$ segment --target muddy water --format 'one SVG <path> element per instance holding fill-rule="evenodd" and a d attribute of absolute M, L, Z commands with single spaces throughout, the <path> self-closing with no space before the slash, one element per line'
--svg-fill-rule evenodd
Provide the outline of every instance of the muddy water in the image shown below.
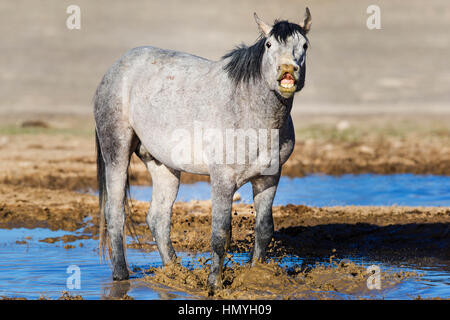
<path fill-rule="evenodd" d="M 101 264 L 97 252 L 97 241 L 90 239 L 73 241 L 67 249 L 64 242 L 48 243 L 38 241 L 45 238 L 69 235 L 81 236 L 81 232 L 53 231 L 45 229 L 0 229 L 0 296 L 14 296 L 35 299 L 40 297 L 59 298 L 64 291 L 90 299 L 131 297 L 135 299 L 179 299 L 204 297 L 202 291 L 181 286 L 177 282 L 151 281 L 158 278 L 164 280 L 165 275 L 173 271 L 162 271 L 160 257 L 156 251 L 145 252 L 128 248 L 128 262 L 135 275 L 130 281 L 115 283 L 111 282 L 111 272 L 106 264 Z M 285 286 L 287 281 L 292 292 L 300 290 L 303 294 L 291 296 L 298 298 L 365 298 L 410 299 L 418 296 L 450 298 L 450 267 L 448 260 L 436 258 L 446 256 L 442 254 L 434 254 L 435 259 L 421 258 L 404 260 L 400 258 L 377 260 L 361 255 L 339 256 L 353 266 L 346 269 L 333 265 L 327 260 L 319 260 L 291 255 L 284 256 L 278 263 L 279 269 L 272 267 L 258 271 L 261 275 L 268 276 L 273 285 L 262 288 L 270 292 L 269 298 L 282 298 L 275 285 Z M 450 206 L 450 178 L 438 176 L 423 176 L 401 175 L 388 176 L 366 175 L 347 175 L 339 177 L 316 176 L 294 179 L 282 178 L 275 205 L 291 203 L 317 206 L 342 205 L 389 205 L 393 204 L 415 206 Z M 175 270 L 175 274 L 185 273 L 189 279 L 198 279 L 199 283 L 203 282 L 205 273 L 198 272 L 200 265 L 197 258 L 209 258 L 208 254 L 194 255 L 178 252 L 183 268 Z M 229 288 L 239 290 L 238 283 L 249 274 L 238 268 L 249 259 L 248 253 L 233 253 L 226 262 L 233 272 L 234 281 Z M 209 186 L 205 182 L 192 185 L 182 185 L 178 201 L 209 198 Z M 382 278 L 381 290 L 368 290 L 362 270 L 375 264 L 387 278 Z M 80 289 L 68 287 L 67 282 L 73 274 L 67 271 L 71 264 L 80 268 Z M 145 200 L 150 198 L 151 188 L 133 187 L 132 197 Z M 239 192 L 244 203 L 251 203 L 251 190 L 249 186 L 244 186 Z M 296 269 L 312 270 L 307 277 L 309 282 L 298 276 L 290 276 Z M 356 288 L 352 291 L 346 291 L 347 279 L 359 277 L 359 282 L 350 281 L 348 285 Z M 244 282 L 245 291 L 256 284 Z M 320 263 L 325 269 L 318 268 L 314 263 Z M 275 271 L 279 273 L 274 279 L 270 278 Z M 253 290 L 260 292 L 261 288 L 256 286 Z M 406 277 L 402 276 L 405 272 L 410 274 Z M 228 294 L 224 297 L 234 297 Z"/>
<path fill-rule="evenodd" d="M 65 249 L 63 244 L 58 245 L 39 242 L 38 239 L 49 236 L 60 236 L 68 232 L 52 231 L 44 229 L 24 229 L 2 230 L 0 234 L 1 249 L 0 254 L 0 296 L 21 297 L 32 299 L 43 297 L 55 299 L 61 296 L 65 290 L 72 295 L 80 295 L 85 299 L 102 299 L 130 297 L 136 299 L 190 299 L 200 297 L 196 294 L 187 294 L 178 289 L 169 288 L 144 280 L 146 276 L 145 271 L 152 267 L 161 268 L 160 258 L 157 252 L 144 252 L 132 249 L 128 249 L 128 261 L 131 269 L 135 271 L 131 280 L 117 284 L 112 282 L 108 265 L 99 263 L 96 247 L 98 242 L 91 240 L 82 240 L 71 243 L 75 248 Z M 351 293 L 329 291 L 329 298 L 359 298 L 410 299 L 418 296 L 450 298 L 450 266 L 441 265 L 423 266 L 412 265 L 388 264 L 368 260 L 363 257 L 348 257 L 345 261 L 354 263 L 363 269 L 373 265 L 379 266 L 382 274 L 411 272 L 415 274 L 385 287 L 382 279 L 380 290 L 358 290 Z M 277 261 L 281 268 L 288 271 L 300 266 L 304 268 L 310 266 L 314 268 L 316 261 L 307 260 L 300 257 L 288 256 Z M 178 253 L 186 272 L 201 268 L 197 258 L 209 258 L 208 254 L 191 255 L 184 253 Z M 249 257 L 247 253 L 235 253 L 226 260 L 226 266 L 231 267 L 245 264 Z M 68 287 L 77 283 L 67 280 L 76 273 L 67 269 L 72 265 L 79 267 L 80 288 Z M 322 261 L 324 267 L 329 265 L 329 261 Z"/>
<path fill-rule="evenodd" d="M 293 204 L 319 207 L 328 206 L 362 205 L 387 206 L 393 205 L 406 206 L 450 206 L 450 177 L 445 176 L 401 174 L 388 175 L 362 174 L 358 175 L 349 174 L 340 176 L 314 175 L 298 178 L 281 177 L 274 205 L 280 205 Z M 205 200 L 210 199 L 210 185 L 206 182 L 196 182 L 198 183 L 181 185 L 178 196 L 176 201 Z M 143 201 L 148 201 L 151 197 L 151 186 L 133 186 L 131 192 L 132 198 Z M 241 203 L 252 203 L 252 193 L 251 186 L 248 182 L 237 191 L 241 196 Z"/>
<path fill-rule="evenodd" d="M 69 233 L 62 231 L 52 231 L 40 228 L 32 229 L 21 229 L 1 230 L 0 235 L 0 296 L 16 297 L 24 297 L 28 299 L 36 299 L 42 297 L 55 299 L 61 296 L 63 291 L 67 291 L 75 295 L 80 295 L 86 299 L 95 299 L 122 296 L 128 292 L 136 299 L 156 299 L 161 298 L 156 290 L 140 290 L 137 282 L 130 286 L 126 283 L 116 287 L 111 280 L 111 272 L 107 264 L 100 263 L 97 248 L 98 242 L 94 240 L 82 240 L 70 243 L 76 248 L 65 249 L 63 244 L 58 245 L 41 242 L 38 240 L 47 237 L 63 236 Z M 142 265 L 151 262 L 158 266 L 160 255 L 156 252 L 144 253 L 137 250 L 128 249 L 128 260 L 131 265 Z M 76 272 L 67 269 L 72 265 L 78 266 L 80 270 L 80 289 L 69 286 L 77 284 L 71 281 L 68 287 L 67 280 Z M 23 245 L 15 241 L 27 241 Z"/>

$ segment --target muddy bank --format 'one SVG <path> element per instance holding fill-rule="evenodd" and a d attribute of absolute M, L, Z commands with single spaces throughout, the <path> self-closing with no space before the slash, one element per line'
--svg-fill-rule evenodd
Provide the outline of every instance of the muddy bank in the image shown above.
<path fill-rule="evenodd" d="M 298 205 L 274 206 L 275 235 L 269 249 L 269 254 L 275 262 L 251 268 L 228 263 L 224 273 L 224 287 L 214 298 L 267 299 L 338 299 L 346 296 L 357 298 L 368 294 L 366 282 L 369 275 L 362 265 L 339 260 L 348 256 L 356 257 L 361 256 L 390 264 L 405 263 L 429 262 L 433 265 L 450 265 L 450 257 L 447 249 L 450 245 L 450 208 L 394 207 L 341 207 L 315 208 Z M 24 227 L 29 228 L 41 227 L 53 230 L 79 231 L 76 235 L 70 234 L 54 237 L 45 237 L 35 240 L 70 249 L 81 239 L 98 239 L 98 201 L 96 197 L 67 190 L 56 190 L 8 185 L 0 185 L 0 228 Z M 171 236 L 175 249 L 179 252 L 202 253 L 210 250 L 211 201 L 192 201 L 185 203 L 181 202 L 174 205 Z M 206 298 L 207 261 L 200 259 L 196 268 L 175 265 L 164 268 L 136 269 L 132 270 L 138 278 L 131 281 L 142 281 L 153 290 L 163 291 L 180 291 L 199 298 Z M 237 253 L 250 253 L 253 243 L 255 214 L 252 205 L 234 204 L 232 218 L 233 231 L 230 252 Z M 152 251 L 156 249 L 152 236 L 144 220 L 149 206 L 147 202 L 132 201 L 132 215 L 128 217 L 128 233 L 132 232 L 136 236 L 127 247 Z M 387 289 L 418 275 L 392 272 L 382 272 L 383 288 Z M 288 255 L 302 257 L 306 263 L 282 269 L 276 262 Z M 331 259 L 331 265 L 308 265 L 316 260 Z M 127 296 L 121 290 L 119 298 Z M 227 261 L 233 258 L 229 254 Z"/>
<path fill-rule="evenodd" d="M 83 297 L 79 295 L 72 295 L 68 292 L 62 292 L 60 297 L 56 300 L 83 300 Z M 27 300 L 26 298 L 18 297 L 12 297 L 4 296 L 0 296 L 0 300 Z M 53 300 L 43 295 L 37 300 Z"/>
<path fill-rule="evenodd" d="M 283 174 L 289 176 L 301 176 L 313 173 L 321 173 L 335 175 L 351 173 L 368 173 L 389 174 L 402 173 L 450 175 L 450 147 L 429 141 L 393 139 L 380 140 L 382 141 L 346 142 L 339 143 L 321 142 L 312 140 L 298 141 L 293 154 L 283 170 Z"/>
<path fill-rule="evenodd" d="M 271 252 L 276 255 L 279 250 L 305 256 L 327 256 L 334 248 L 340 254 L 386 255 L 390 250 L 392 254 L 414 257 L 426 255 L 432 257 L 450 259 L 449 252 L 444 249 L 450 247 L 450 208 L 442 207 L 361 207 L 356 206 L 317 208 L 299 205 L 275 206 L 273 212 L 275 227 L 275 234 Z M 0 185 L 0 228 L 24 227 L 29 228 L 41 227 L 53 230 L 82 231 L 82 235 L 96 238 L 98 231 L 98 201 L 96 197 L 71 191 Z M 211 222 L 211 201 L 192 201 L 185 203 L 175 203 L 173 210 L 171 235 L 175 248 L 182 251 L 197 252 L 209 251 L 210 226 Z M 233 229 L 231 250 L 239 252 L 249 251 L 252 245 L 255 216 L 253 206 L 244 204 L 234 204 L 232 216 Z M 132 201 L 132 215 L 128 216 L 128 233 L 136 236 L 130 247 L 156 250 L 151 234 L 145 222 L 145 217 L 149 207 L 148 202 Z M 62 243 L 69 243 L 78 237 L 68 237 L 52 240 Z M 40 239 L 50 243 L 52 239 Z"/>
<path fill-rule="evenodd" d="M 84 220 L 91 216 L 95 218 L 98 214 L 98 200 L 94 197 L 88 197 L 76 193 L 63 190 L 51 190 L 43 188 L 35 188 L 16 186 L 0 185 L 0 228 L 16 228 L 20 227 L 27 228 L 47 228 L 51 230 L 58 230 L 75 231 L 89 224 Z"/>
<path fill-rule="evenodd" d="M 450 265 L 450 207 L 371 207 L 357 206 L 317 208 L 298 205 L 274 206 L 275 235 L 269 250 L 270 256 L 276 259 L 289 255 L 315 259 L 327 259 L 333 255 L 336 263 L 329 266 L 317 266 L 310 268 L 303 265 L 288 270 L 271 263 L 251 269 L 246 266 L 226 267 L 224 289 L 216 296 L 220 298 L 315 298 L 322 299 L 337 298 L 336 294 L 365 295 L 367 274 L 361 266 L 338 262 L 346 256 L 364 256 L 383 262 L 399 262 L 435 261 L 441 265 Z M 0 228 L 45 228 L 79 233 L 54 237 L 44 237 L 38 241 L 70 249 L 75 247 L 71 244 L 81 239 L 98 239 L 98 197 L 76 192 L 96 188 L 95 156 L 93 140 L 89 137 L 56 135 L 10 135 L 0 140 Z M 355 142 L 314 139 L 298 141 L 293 155 L 283 169 L 283 174 L 295 176 L 318 172 L 333 174 L 370 172 L 383 173 L 418 172 L 450 175 L 450 149 L 439 140 L 384 139 Z M 192 201 L 174 204 L 171 236 L 176 251 L 203 253 L 210 251 L 211 201 Z M 146 272 L 152 276 L 144 279 L 147 284 L 154 287 L 166 286 L 204 298 L 207 268 L 191 269 L 175 265 L 165 269 L 157 268 L 137 272 Z M 232 216 L 233 231 L 230 252 L 249 252 L 253 245 L 255 213 L 252 205 L 234 204 Z M 155 251 L 156 247 L 144 219 L 150 204 L 146 202 L 132 201 L 132 214 L 127 217 L 127 232 L 134 237 L 127 247 Z M 147 184 L 151 181 L 145 167 L 133 157 L 131 169 L 131 183 L 136 184 Z M 394 286 L 407 275 L 387 274 L 384 280 Z M 204 176 L 182 175 L 182 183 L 208 180 Z"/>
<path fill-rule="evenodd" d="M 340 255 L 362 254 L 376 258 L 385 258 L 389 256 L 406 257 L 430 256 L 450 259 L 449 252 L 444 249 L 450 247 L 450 208 L 374 207 L 341 207 L 315 208 L 298 205 L 276 206 L 273 211 L 275 227 L 274 240 L 271 245 L 271 255 L 282 255 L 288 252 L 299 256 L 322 257 L 328 256 L 335 248 Z M 210 224 L 210 201 L 193 201 L 186 203 L 176 203 L 174 207 L 171 236 L 178 250 L 203 252 L 209 250 Z M 247 252 L 252 249 L 255 214 L 252 205 L 234 204 L 233 209 L 232 222 L 233 232 L 230 250 L 238 252 Z M 144 234 L 140 240 L 148 249 L 155 249 L 144 221 L 144 215 L 137 212 L 133 217 L 137 234 Z M 131 246 L 140 247 L 135 241 Z"/>
<path fill-rule="evenodd" d="M 386 138 L 380 140 L 362 139 L 358 141 L 332 141 L 317 139 L 298 140 L 293 153 L 283 168 L 282 174 L 289 176 L 301 176 L 313 173 L 322 173 L 335 175 L 349 173 L 406 173 L 450 175 L 450 143 L 445 143 L 446 139 L 418 139 Z M 2 137 L 0 145 L 0 182 L 4 184 L 54 189 L 79 190 L 96 189 L 96 167 L 93 137 L 40 134 L 35 136 L 27 135 L 11 135 Z M 133 157 L 130 171 L 131 183 L 141 185 L 151 184 L 151 179 L 145 167 L 138 158 Z M 182 183 L 189 183 L 199 181 L 208 181 L 208 177 L 182 173 Z"/>

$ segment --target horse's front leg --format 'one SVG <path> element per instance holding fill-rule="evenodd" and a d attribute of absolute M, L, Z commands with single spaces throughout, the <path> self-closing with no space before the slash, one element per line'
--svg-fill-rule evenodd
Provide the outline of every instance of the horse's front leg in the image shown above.
<path fill-rule="evenodd" d="M 212 225 L 211 238 L 212 260 L 210 272 L 208 279 L 208 286 L 209 294 L 212 295 L 216 289 L 221 287 L 222 273 L 225 251 L 229 245 L 231 237 L 231 220 L 232 200 L 235 189 L 235 184 L 231 183 L 231 179 L 227 179 L 223 177 L 215 177 L 211 174 L 211 187 L 212 209 Z"/>
<path fill-rule="evenodd" d="M 274 226 L 272 212 L 272 206 L 280 176 L 279 174 L 271 176 L 262 176 L 252 179 L 251 184 L 252 182 L 254 204 L 256 212 L 255 231 L 255 242 L 252 259 L 252 265 L 257 261 L 262 261 L 265 257 L 267 247 L 273 236 Z"/>

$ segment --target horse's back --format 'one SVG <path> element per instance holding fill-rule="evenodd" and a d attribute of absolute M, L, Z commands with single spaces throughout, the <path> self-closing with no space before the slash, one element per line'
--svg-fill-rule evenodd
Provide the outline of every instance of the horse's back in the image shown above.
<path fill-rule="evenodd" d="M 94 102 L 95 112 L 108 112 L 112 109 L 130 115 L 129 110 L 130 106 L 136 106 L 136 111 L 144 107 L 147 112 L 159 112 L 159 108 L 163 107 L 159 101 L 163 100 L 172 106 L 189 92 L 200 91 L 195 86 L 200 83 L 196 78 L 200 75 L 209 73 L 213 62 L 207 59 L 183 52 L 159 48 L 151 46 L 143 46 L 131 49 L 114 62 L 105 74 L 95 93 Z"/>
<path fill-rule="evenodd" d="M 165 73 L 170 72 L 186 76 L 185 71 L 195 68 L 199 70 L 206 69 L 211 65 L 212 61 L 198 56 L 183 52 L 166 49 L 150 46 L 142 46 L 131 49 L 114 62 L 105 74 L 102 81 L 99 86 L 100 89 L 108 89 L 113 93 L 120 93 L 124 90 L 116 90 L 123 86 L 129 86 L 130 82 L 135 82 L 136 78 L 143 80 L 159 77 L 160 81 L 165 81 L 161 77 Z"/>
<path fill-rule="evenodd" d="M 128 123 L 152 156 L 166 163 L 171 164 L 171 150 L 175 147 L 170 140 L 171 134 L 181 128 L 192 132 L 195 122 L 206 122 L 218 117 L 212 116 L 212 107 L 215 103 L 216 96 L 211 95 L 211 90 L 208 84 L 214 76 L 214 70 L 218 69 L 212 61 L 187 53 L 147 46 L 132 49 L 126 53 L 111 66 L 99 87 L 97 96 L 100 100 L 108 102 L 101 109 L 99 118 L 111 117 L 112 112 L 116 120 Z M 207 173 L 202 163 L 197 169 L 191 169 L 197 173 Z M 208 127 L 216 127 L 215 123 Z M 161 137 L 169 138 L 162 141 Z"/>
<path fill-rule="evenodd" d="M 200 69 L 208 66 L 213 62 L 209 60 L 195 55 L 179 51 L 165 49 L 149 46 L 144 46 L 131 49 L 118 60 L 119 65 L 123 67 L 124 72 L 128 74 L 143 71 L 148 75 L 157 74 L 166 70 L 170 70 L 180 72 L 186 69 L 198 68 Z"/>

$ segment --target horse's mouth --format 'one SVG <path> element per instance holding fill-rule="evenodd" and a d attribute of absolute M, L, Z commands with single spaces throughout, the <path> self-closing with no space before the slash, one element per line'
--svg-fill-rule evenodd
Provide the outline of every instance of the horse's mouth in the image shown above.
<path fill-rule="evenodd" d="M 284 93 L 289 95 L 295 92 L 296 88 L 297 81 L 294 76 L 290 73 L 289 72 L 285 72 L 278 80 L 279 86 L 279 90 L 282 94 Z"/>

